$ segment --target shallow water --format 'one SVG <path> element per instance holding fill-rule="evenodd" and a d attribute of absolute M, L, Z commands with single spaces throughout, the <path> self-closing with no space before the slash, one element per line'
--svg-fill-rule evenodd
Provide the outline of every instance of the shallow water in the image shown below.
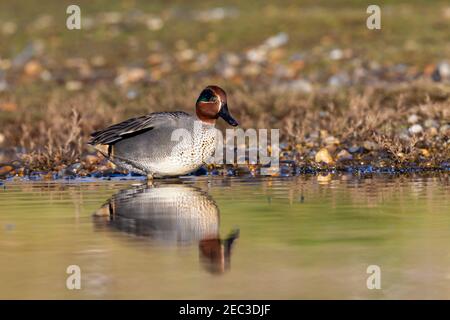
<path fill-rule="evenodd" d="M 160 180 L 151 187 L 142 186 L 140 181 L 11 182 L 0 185 L 0 298 L 137 298 L 180 298 L 193 299 L 238 298 L 271 299 L 294 298 L 376 298 L 450 298 L 450 190 L 448 173 L 432 176 L 380 176 L 363 178 L 345 175 L 278 178 L 229 178 L 191 177 L 178 180 Z M 366 282 L 368 265 L 379 265 L 381 272 L 381 290 L 368 290 Z M 81 270 L 81 290 L 69 290 L 66 286 L 68 265 L 78 265 Z"/>

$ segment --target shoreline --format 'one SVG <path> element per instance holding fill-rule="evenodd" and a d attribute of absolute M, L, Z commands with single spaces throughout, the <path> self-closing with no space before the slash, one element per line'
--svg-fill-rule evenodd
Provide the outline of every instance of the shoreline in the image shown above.
<path fill-rule="evenodd" d="M 156 181 L 167 181 L 173 179 L 181 179 L 193 177 L 252 178 L 282 178 L 305 177 L 313 176 L 320 177 L 326 177 L 346 175 L 356 177 L 383 176 L 398 176 L 438 174 L 446 174 L 450 173 L 450 162 L 445 162 L 438 166 L 422 166 L 414 164 L 380 167 L 369 164 L 365 165 L 350 165 L 324 166 L 298 165 L 292 162 L 281 161 L 278 171 L 275 169 L 266 175 L 260 174 L 261 167 L 251 166 L 233 166 L 229 165 L 223 166 L 216 166 L 209 169 L 204 166 L 200 168 L 191 174 L 178 177 L 168 177 L 156 178 Z M 18 166 L 14 162 L 10 164 L 0 164 L 0 182 L 13 181 L 77 181 L 81 179 L 106 180 L 145 180 L 145 176 L 109 168 L 103 171 L 91 169 L 89 172 L 84 168 L 76 164 L 63 169 L 58 172 L 41 170 L 31 170 Z M 73 167 L 77 167 L 75 172 Z M 7 172 L 6 170 L 13 168 Z"/>

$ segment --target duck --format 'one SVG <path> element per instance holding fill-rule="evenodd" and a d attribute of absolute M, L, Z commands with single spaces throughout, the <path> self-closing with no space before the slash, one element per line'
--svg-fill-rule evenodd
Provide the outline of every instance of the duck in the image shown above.
<path fill-rule="evenodd" d="M 218 205 L 209 193 L 199 187 L 181 182 L 164 180 L 149 186 L 145 184 L 129 187 L 119 191 L 108 199 L 105 204 L 93 214 L 93 219 L 95 230 L 99 231 L 103 230 L 120 231 L 127 234 L 137 236 L 143 240 L 147 240 L 153 245 L 159 245 L 163 247 L 178 246 L 198 246 L 200 263 L 206 271 L 212 274 L 221 274 L 230 269 L 232 250 L 240 233 L 239 229 L 234 229 L 223 239 L 220 235 L 220 211 Z"/>
<path fill-rule="evenodd" d="M 237 126 L 238 122 L 230 114 L 227 103 L 227 96 L 224 90 L 216 85 L 209 85 L 201 91 L 195 106 L 195 116 L 182 111 L 168 112 L 156 112 L 141 116 L 132 118 L 93 133 L 88 143 L 112 162 L 119 167 L 144 176 L 150 181 L 155 177 L 169 177 L 185 175 L 193 172 L 198 169 L 214 154 L 217 143 L 217 129 L 215 129 L 216 120 L 220 117 L 231 126 Z"/>

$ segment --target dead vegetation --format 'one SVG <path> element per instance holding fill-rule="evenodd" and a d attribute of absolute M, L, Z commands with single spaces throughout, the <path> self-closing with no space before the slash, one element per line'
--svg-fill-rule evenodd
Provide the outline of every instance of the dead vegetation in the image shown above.
<path fill-rule="evenodd" d="M 240 121 L 242 128 L 279 128 L 284 155 L 282 159 L 293 160 L 300 166 L 312 165 L 345 166 L 368 164 L 378 167 L 417 165 L 427 167 L 438 167 L 450 159 L 449 139 L 450 97 L 449 88 L 434 85 L 430 87 L 425 83 L 417 83 L 406 86 L 370 88 L 365 90 L 349 89 L 345 92 L 339 91 L 315 91 L 311 94 L 292 92 L 273 92 L 255 84 L 253 88 L 234 86 L 228 87 L 230 109 Z M 132 116 L 159 110 L 173 110 L 178 109 L 192 112 L 197 92 L 201 87 L 189 82 L 178 88 L 177 94 L 173 94 L 174 84 L 169 82 L 155 88 L 147 88 L 147 93 L 138 101 L 129 102 L 119 95 L 113 96 L 101 87 L 67 97 L 56 92 L 50 92 L 47 103 L 38 105 L 39 114 L 28 113 L 36 101 L 29 99 L 16 100 L 17 109 L 12 117 L 5 122 L 4 129 L 6 147 L 17 147 L 17 156 L 20 160 L 20 165 L 32 171 L 57 172 L 75 163 L 82 163 L 86 168 L 85 155 L 95 153 L 86 143 L 91 132 Z M 327 149 L 332 158 L 329 163 L 316 164 L 313 156 L 323 148 Z M 411 132 L 411 125 L 420 125 L 421 132 Z M 8 102 L 8 98 L 3 98 L 0 104 Z M 91 166 L 89 170 L 95 170 L 95 166 Z M 341 155 L 349 153 L 346 158 Z"/>

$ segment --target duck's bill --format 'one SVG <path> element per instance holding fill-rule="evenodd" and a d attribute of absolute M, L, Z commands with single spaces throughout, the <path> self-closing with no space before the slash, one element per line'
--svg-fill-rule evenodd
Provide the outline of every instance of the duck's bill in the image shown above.
<path fill-rule="evenodd" d="M 218 115 L 223 119 L 229 124 L 233 126 L 237 126 L 238 124 L 238 123 L 231 115 L 228 110 L 228 108 L 226 104 L 224 105 L 223 105 Z"/>

